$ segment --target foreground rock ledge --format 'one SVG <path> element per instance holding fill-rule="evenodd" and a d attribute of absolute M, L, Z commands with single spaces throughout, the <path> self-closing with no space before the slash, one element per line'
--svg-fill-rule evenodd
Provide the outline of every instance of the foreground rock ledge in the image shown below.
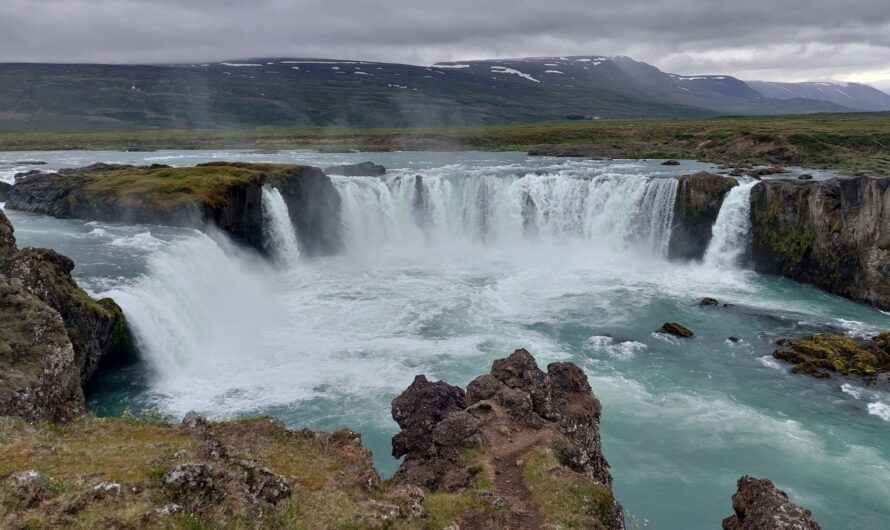
<path fill-rule="evenodd" d="M 393 438 L 393 452 L 406 460 L 391 481 L 381 481 L 358 434 L 347 430 L 328 433 L 289 430 L 275 418 L 255 418 L 213 423 L 191 412 L 176 426 L 157 413 L 119 418 L 81 417 L 65 424 L 29 424 L 17 418 L 0 417 L 0 528 L 180 528 L 443 529 L 526 529 L 565 528 L 624 529 L 622 508 L 612 495 L 609 469 L 601 449 L 599 430 L 600 407 L 581 369 L 571 363 L 552 363 L 544 373 L 526 350 L 518 350 L 509 357 L 495 361 L 489 374 L 476 378 L 465 390 L 420 376 L 393 403 L 393 415 L 403 430 Z M 768 481 L 743 477 L 732 503 L 736 514 L 723 522 L 728 530 L 778 528 L 809 530 L 819 528 L 807 511 L 794 505 Z"/>

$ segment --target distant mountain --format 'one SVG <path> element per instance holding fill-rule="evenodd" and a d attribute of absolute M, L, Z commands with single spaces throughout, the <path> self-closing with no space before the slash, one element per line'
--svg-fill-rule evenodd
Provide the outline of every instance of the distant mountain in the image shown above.
<path fill-rule="evenodd" d="M 750 81 L 747 84 L 765 97 L 779 99 L 802 98 L 831 102 L 843 106 L 862 111 L 883 111 L 890 110 L 890 95 L 870 86 L 856 83 L 840 83 L 818 82 L 790 83 Z"/>
<path fill-rule="evenodd" d="M 769 97 L 736 78 L 721 75 L 681 76 L 662 72 L 653 66 L 624 57 L 580 56 L 438 63 L 429 67 L 388 63 L 307 58 L 267 58 L 183 65 L 0 64 L 0 131 L 110 131 L 114 130 L 315 126 L 405 127 L 410 126 L 450 126 L 551 121 L 573 118 L 690 118 L 732 114 L 769 114 L 849 111 L 854 108 L 834 101 L 807 97 Z"/>

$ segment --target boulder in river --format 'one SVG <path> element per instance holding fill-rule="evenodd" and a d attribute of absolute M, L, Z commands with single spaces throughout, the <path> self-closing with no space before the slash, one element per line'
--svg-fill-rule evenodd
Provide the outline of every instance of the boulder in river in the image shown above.
<path fill-rule="evenodd" d="M 737 483 L 737 491 L 732 498 L 732 504 L 735 514 L 723 520 L 722 526 L 724 530 L 821 530 L 821 526 L 814 520 L 811 512 L 791 502 L 785 492 L 776 488 L 769 479 L 758 479 L 748 476 L 742 476 Z"/>
<path fill-rule="evenodd" d="M 661 165 L 666 166 L 679 166 L 680 162 L 676 160 L 667 160 L 663 162 L 662 161 Z"/>
<path fill-rule="evenodd" d="M 0 202 L 5 202 L 8 191 L 12 188 L 12 185 L 8 183 L 0 181 Z"/>
<path fill-rule="evenodd" d="M 690 338 L 695 335 L 693 332 L 684 326 L 678 323 L 673 322 L 669 322 L 664 324 L 657 332 L 660 333 L 676 336 L 682 338 Z"/>
<path fill-rule="evenodd" d="M 890 381 L 890 333 L 880 334 L 870 341 L 861 342 L 843 335 L 825 333 L 798 339 L 780 339 L 777 343 L 781 348 L 772 353 L 775 358 L 792 364 L 794 373 L 801 373 L 817 377 L 828 377 L 833 373 L 858 378 L 867 383 L 886 382 Z"/>

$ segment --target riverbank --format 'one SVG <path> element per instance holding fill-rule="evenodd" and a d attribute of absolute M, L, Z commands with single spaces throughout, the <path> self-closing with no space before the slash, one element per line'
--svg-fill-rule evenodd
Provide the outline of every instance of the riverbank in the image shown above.
<path fill-rule="evenodd" d="M 445 151 L 481 150 L 486 151 L 550 151 L 555 146 L 610 158 L 688 158 L 720 163 L 781 164 L 820 168 L 890 172 L 890 113 L 858 113 L 771 117 L 732 117 L 702 120 L 677 120 L 595 121 L 576 123 L 431 129 L 363 129 L 341 128 L 163 131 L 107 133 L 0 133 L 0 151 L 53 150 L 122 150 L 145 151 L 164 149 L 237 149 L 269 150 L 315 148 L 333 152 L 355 150 L 367 151 L 422 150 Z"/>

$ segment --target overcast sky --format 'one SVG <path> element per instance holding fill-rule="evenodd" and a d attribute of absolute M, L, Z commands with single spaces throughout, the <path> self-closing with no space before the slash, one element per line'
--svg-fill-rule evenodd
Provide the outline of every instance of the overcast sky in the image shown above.
<path fill-rule="evenodd" d="M 546 55 L 627 55 L 679 74 L 729 74 L 751 80 L 842 80 L 867 82 L 890 90 L 890 1 L 879 0 L 377 0 L 0 0 L 0 61 L 149 63 L 210 61 L 255 57 L 286 56 L 344 58 L 425 64 L 445 60 Z"/>

